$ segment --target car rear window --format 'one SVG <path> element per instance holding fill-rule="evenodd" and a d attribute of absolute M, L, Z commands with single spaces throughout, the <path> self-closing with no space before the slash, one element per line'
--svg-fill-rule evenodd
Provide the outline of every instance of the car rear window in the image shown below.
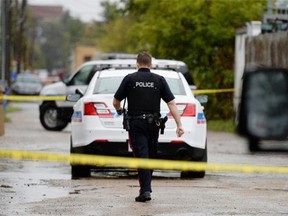
<path fill-rule="evenodd" d="M 97 83 L 93 92 L 93 94 L 114 94 L 117 90 L 120 84 L 123 79 L 123 77 L 106 77 L 104 78 L 99 78 L 97 81 Z M 180 79 L 170 78 L 165 78 L 171 90 L 174 95 L 185 95 L 185 92 L 184 87 Z"/>
<path fill-rule="evenodd" d="M 95 88 L 93 92 L 93 94 L 114 94 L 118 88 L 120 84 L 123 79 L 123 77 L 106 77 L 104 78 L 99 78 L 97 81 Z"/>

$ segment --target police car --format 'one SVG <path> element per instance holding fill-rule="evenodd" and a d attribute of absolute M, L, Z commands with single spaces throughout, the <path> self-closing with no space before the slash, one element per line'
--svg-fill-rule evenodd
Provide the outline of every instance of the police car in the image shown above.
<path fill-rule="evenodd" d="M 134 157 L 129 146 L 128 134 L 122 125 L 123 116 L 116 113 L 112 103 L 114 95 L 124 77 L 128 74 L 135 72 L 137 68 L 119 69 L 112 68 L 96 72 L 84 94 L 79 90 L 74 94 L 68 95 L 67 100 L 76 102 L 73 108 L 74 111 L 71 120 L 71 153 L 78 153 L 115 156 Z M 168 120 L 166 123 L 164 134 L 159 134 L 159 140 L 158 159 L 165 159 L 195 161 L 207 162 L 206 123 L 206 119 L 203 111 L 203 107 L 200 103 L 194 96 L 189 85 L 181 72 L 177 72 L 166 67 L 162 68 L 158 67 L 150 70 L 152 72 L 161 75 L 166 79 L 174 96 L 185 132 L 181 138 L 176 137 L 176 125 L 173 118 L 170 113 L 167 105 L 162 99 L 161 104 L 161 113 L 162 117 L 168 116 Z M 72 170 L 72 178 L 85 177 L 90 176 L 91 167 L 71 164 Z M 205 171 L 196 172 L 194 171 L 188 172 L 181 172 L 181 177 L 185 178 L 204 177 Z M 125 107 L 127 109 L 127 100 Z M 122 101 L 122 108 L 124 102 Z"/>

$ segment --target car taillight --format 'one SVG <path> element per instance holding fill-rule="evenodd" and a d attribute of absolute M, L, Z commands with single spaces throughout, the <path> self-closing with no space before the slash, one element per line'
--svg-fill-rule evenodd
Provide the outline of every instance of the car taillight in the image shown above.
<path fill-rule="evenodd" d="M 196 115 L 196 105 L 191 103 L 187 104 L 186 105 L 186 106 L 181 116 L 191 116 L 195 117 Z"/>
<path fill-rule="evenodd" d="M 186 143 L 182 140 L 171 140 L 171 144 L 181 144 Z"/>
<path fill-rule="evenodd" d="M 93 102 L 88 102 L 90 103 L 85 103 L 84 106 L 84 115 L 97 115 L 96 109 Z"/>
<path fill-rule="evenodd" d="M 183 117 L 183 116 L 190 117 L 195 117 L 196 115 L 196 105 L 192 103 L 178 103 L 176 104 L 179 112 L 179 115 Z M 168 116 L 172 116 L 170 112 L 168 115 Z"/>
<path fill-rule="evenodd" d="M 95 142 L 107 143 L 109 141 L 106 139 L 99 139 L 95 140 Z"/>
<path fill-rule="evenodd" d="M 112 117 L 112 114 L 105 103 L 99 102 L 89 102 L 84 104 L 84 115 L 98 115 L 100 117 Z"/>

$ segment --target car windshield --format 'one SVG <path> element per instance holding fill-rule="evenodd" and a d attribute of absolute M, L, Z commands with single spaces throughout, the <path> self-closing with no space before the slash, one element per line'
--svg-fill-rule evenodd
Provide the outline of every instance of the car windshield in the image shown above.
<path fill-rule="evenodd" d="M 32 76 L 17 76 L 16 80 L 17 82 L 30 83 L 41 83 L 40 79 L 36 77 Z"/>
<path fill-rule="evenodd" d="M 123 79 L 123 77 L 104 77 L 106 78 L 101 78 L 97 80 L 97 83 L 93 92 L 93 94 L 114 94 L 117 90 L 120 84 Z M 170 78 L 165 78 L 171 90 L 174 95 L 185 95 L 185 91 L 182 83 L 180 79 Z"/>

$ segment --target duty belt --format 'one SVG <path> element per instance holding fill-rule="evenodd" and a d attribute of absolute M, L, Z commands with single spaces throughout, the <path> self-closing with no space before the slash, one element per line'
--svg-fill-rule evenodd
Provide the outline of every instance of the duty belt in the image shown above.
<path fill-rule="evenodd" d="M 147 120 L 149 124 L 155 123 L 157 127 L 159 127 L 161 130 L 160 134 L 164 134 L 165 124 L 168 119 L 168 118 L 166 115 L 164 118 L 156 117 L 156 115 L 150 114 L 144 114 L 136 116 L 126 115 L 124 117 L 124 122 L 128 123 L 128 127 L 130 131 L 129 120 L 136 119 L 140 119 Z M 127 128 L 124 127 L 124 130 L 125 128 L 128 132 Z"/>
<path fill-rule="evenodd" d="M 129 116 L 128 114 L 127 118 L 130 119 L 144 119 L 144 120 L 148 118 L 154 118 L 154 115 L 152 114 L 141 114 L 143 115 L 135 116 Z"/>

